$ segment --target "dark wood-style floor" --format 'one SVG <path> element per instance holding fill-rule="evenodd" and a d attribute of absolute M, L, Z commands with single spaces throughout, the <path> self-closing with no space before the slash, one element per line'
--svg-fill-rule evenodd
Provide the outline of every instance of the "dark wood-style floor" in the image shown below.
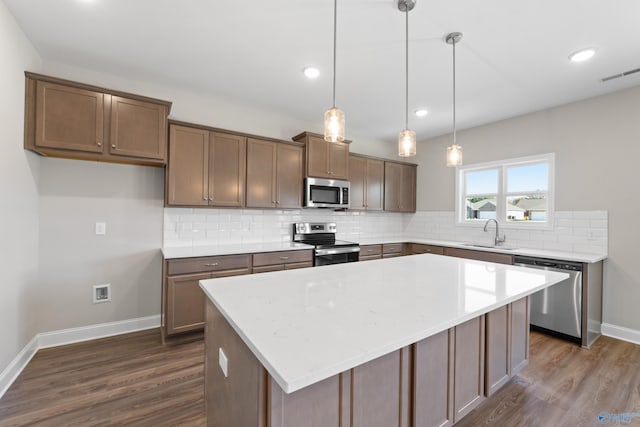
<path fill-rule="evenodd" d="M 174 425 L 197 426 L 205 425 L 203 398 L 203 341 L 195 341 L 169 346 L 162 346 L 158 329 L 39 351 L 20 376 L 0 401 L 0 426 L 97 426 L 118 425 L 165 426 Z M 604 411 L 614 414 L 640 413 L 640 346 L 604 337 L 600 338 L 590 350 L 537 333 L 531 333 L 531 364 L 498 392 L 460 422 L 459 427 L 494 426 L 598 426 L 598 414 Z M 640 425 L 640 417 L 631 419 L 630 425 Z M 609 425 L 623 424 L 612 420 Z"/>

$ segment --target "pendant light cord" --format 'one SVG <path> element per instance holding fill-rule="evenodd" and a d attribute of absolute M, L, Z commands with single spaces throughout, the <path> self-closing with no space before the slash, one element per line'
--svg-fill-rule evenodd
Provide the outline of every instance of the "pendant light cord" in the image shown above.
<path fill-rule="evenodd" d="M 409 87 L 408 81 L 409 75 L 408 66 L 409 68 L 408 53 L 409 49 L 408 48 L 408 15 L 409 9 L 407 4 L 405 4 L 405 38 L 406 42 L 405 47 L 405 129 L 408 129 L 408 101 L 409 91 L 408 87 Z"/>
<path fill-rule="evenodd" d="M 336 100 L 336 48 L 337 44 L 336 40 L 337 34 L 337 0 L 334 0 L 334 26 L 333 49 L 333 109 L 336 105 L 335 98 Z"/>
<path fill-rule="evenodd" d="M 453 47 L 453 144 L 457 146 L 456 137 L 456 55 L 455 51 L 456 47 L 456 41 L 455 36 L 452 43 Z"/>

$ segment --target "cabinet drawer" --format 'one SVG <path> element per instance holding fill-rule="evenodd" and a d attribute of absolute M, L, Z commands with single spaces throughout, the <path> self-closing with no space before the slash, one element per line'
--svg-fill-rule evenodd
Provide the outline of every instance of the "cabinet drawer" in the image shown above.
<path fill-rule="evenodd" d="M 500 253 L 454 248 L 445 248 L 444 255 L 450 256 L 470 259 L 504 264 L 513 265 L 513 259 L 512 255 L 504 254 Z"/>
<path fill-rule="evenodd" d="M 382 252 L 382 245 L 377 244 L 375 245 L 364 245 L 359 248 L 361 248 L 360 253 L 360 259 L 362 259 L 369 256 L 378 255 L 378 259 Z"/>
<path fill-rule="evenodd" d="M 169 260 L 167 264 L 167 275 L 184 274 L 202 272 L 213 272 L 222 270 L 251 268 L 251 255 L 226 255 L 224 256 L 189 258 L 187 259 Z"/>
<path fill-rule="evenodd" d="M 403 245 L 402 243 L 395 243 L 393 244 L 383 244 L 382 247 L 382 253 L 385 254 L 391 254 L 402 253 Z"/>
<path fill-rule="evenodd" d="M 420 254 L 429 253 L 434 254 L 443 255 L 444 251 L 444 248 L 440 246 L 437 246 L 413 243 L 409 245 L 409 253 L 414 254 Z"/>
<path fill-rule="evenodd" d="M 254 267 L 270 265 L 295 263 L 306 262 L 312 262 L 313 257 L 312 250 L 298 250 L 294 251 L 286 251 L 272 252 L 253 254 L 253 265 Z"/>

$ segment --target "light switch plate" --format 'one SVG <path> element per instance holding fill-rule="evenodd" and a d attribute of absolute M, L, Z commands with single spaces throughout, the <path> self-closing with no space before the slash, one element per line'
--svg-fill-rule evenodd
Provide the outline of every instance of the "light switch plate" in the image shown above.
<path fill-rule="evenodd" d="M 98 235 L 106 235 L 106 223 L 102 222 L 96 222 L 95 225 L 95 234 Z"/>
<path fill-rule="evenodd" d="M 219 364 L 222 371 L 225 377 L 228 377 L 228 360 L 225 354 L 222 349 L 223 348 L 219 348 Z"/>

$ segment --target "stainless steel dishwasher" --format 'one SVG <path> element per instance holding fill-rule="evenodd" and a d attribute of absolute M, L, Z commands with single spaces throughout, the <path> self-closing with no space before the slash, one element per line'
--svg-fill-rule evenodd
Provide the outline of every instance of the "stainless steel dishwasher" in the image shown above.
<path fill-rule="evenodd" d="M 582 343 L 582 263 L 544 259 L 521 256 L 514 256 L 514 265 L 547 270 L 569 273 L 569 278 L 550 287 L 533 294 L 530 298 L 530 321 L 532 328 L 578 343 Z"/>

